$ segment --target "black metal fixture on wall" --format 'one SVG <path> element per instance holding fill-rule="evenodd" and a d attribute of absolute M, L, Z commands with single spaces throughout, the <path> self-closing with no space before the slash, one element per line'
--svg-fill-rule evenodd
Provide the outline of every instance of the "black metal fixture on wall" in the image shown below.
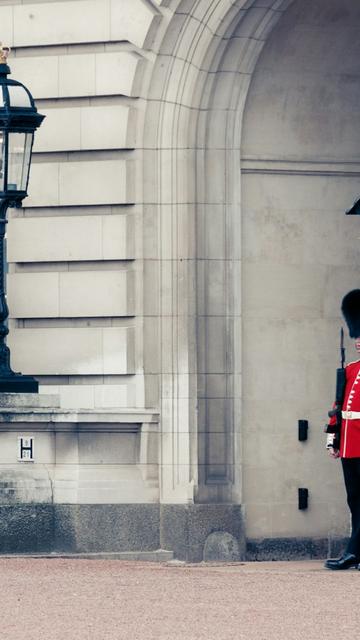
<path fill-rule="evenodd" d="M 298 423 L 298 440 L 301 441 L 307 441 L 308 437 L 308 421 L 306 420 L 299 420 Z"/>
<path fill-rule="evenodd" d="M 360 199 L 358 199 L 354 204 L 352 207 L 352 208 L 345 212 L 347 216 L 348 215 L 360 215 Z"/>
<path fill-rule="evenodd" d="M 19 82 L 9 79 L 10 69 L 6 62 L 11 48 L 0 45 L 0 392 L 38 393 L 38 383 L 33 377 L 13 372 L 10 366 L 10 352 L 5 340 L 9 330 L 7 326 L 8 310 L 5 291 L 4 246 L 5 231 L 7 222 L 6 215 L 8 207 L 21 208 L 22 200 L 27 196 L 27 192 L 34 134 L 35 130 L 40 126 L 45 116 L 38 113 L 32 96 L 26 87 Z"/>

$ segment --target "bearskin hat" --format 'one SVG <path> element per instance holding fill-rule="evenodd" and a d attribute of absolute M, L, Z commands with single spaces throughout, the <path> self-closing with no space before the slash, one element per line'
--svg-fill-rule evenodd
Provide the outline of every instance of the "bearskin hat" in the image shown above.
<path fill-rule="evenodd" d="M 342 301 L 341 308 L 344 317 L 348 327 L 350 337 L 354 339 L 360 337 L 360 289 L 354 289 L 345 295 Z"/>

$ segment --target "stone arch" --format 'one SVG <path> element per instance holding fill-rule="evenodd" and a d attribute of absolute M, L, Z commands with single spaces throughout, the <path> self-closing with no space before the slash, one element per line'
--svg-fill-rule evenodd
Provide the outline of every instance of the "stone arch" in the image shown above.
<path fill-rule="evenodd" d="M 162 501 L 166 503 L 200 501 L 241 502 L 240 439 L 238 430 L 241 394 L 240 335 L 240 299 L 238 283 L 240 276 L 240 145 L 242 113 L 252 73 L 261 50 L 270 32 L 291 2 L 287 0 L 260 1 L 202 0 L 186 0 L 178 3 L 164 35 L 155 62 L 147 99 L 144 146 L 145 203 L 148 209 L 148 224 L 152 226 L 153 260 L 145 263 L 145 282 L 157 282 L 158 299 L 145 300 L 145 335 L 151 335 L 159 327 L 158 341 L 159 351 L 155 371 L 160 377 L 160 398 L 162 429 Z M 211 246 L 214 223 L 222 235 L 219 246 Z M 214 277 L 218 295 L 212 297 Z M 154 309 L 159 315 L 159 326 L 153 317 Z"/>

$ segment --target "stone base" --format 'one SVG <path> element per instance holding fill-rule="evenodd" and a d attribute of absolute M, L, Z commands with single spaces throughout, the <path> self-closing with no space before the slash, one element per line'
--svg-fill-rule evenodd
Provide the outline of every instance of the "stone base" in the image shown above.
<path fill-rule="evenodd" d="M 135 553 L 152 552 L 162 549 L 173 552 L 175 558 L 187 562 L 218 561 L 231 562 L 244 560 L 251 561 L 318 559 L 339 556 L 346 546 L 347 538 L 324 539 L 296 538 L 282 538 L 245 541 L 240 505 L 222 504 L 198 505 L 120 504 L 10 504 L 0 506 L 0 554 L 36 554 L 53 553 L 68 554 Z"/>
<path fill-rule="evenodd" d="M 160 542 L 161 548 L 173 550 L 175 558 L 189 562 L 201 562 L 207 558 L 204 554 L 206 542 L 210 535 L 216 532 L 228 533 L 237 541 L 238 557 L 232 556 L 232 560 L 240 560 L 244 557 L 245 545 L 244 529 L 240 505 L 224 504 L 207 504 L 173 505 L 164 504 L 160 506 Z M 225 545 L 219 545 L 218 558 L 212 553 L 211 560 L 226 561 L 228 555 L 220 550 Z"/>
<path fill-rule="evenodd" d="M 297 538 L 271 538 L 259 540 L 248 540 L 246 547 L 246 561 L 272 561 L 314 559 L 324 559 L 328 557 L 338 557 L 344 550 L 348 541 L 347 538 Z"/>
<path fill-rule="evenodd" d="M 63 504 L 15 504 L 0 506 L 0 554 L 37 553 L 64 553 L 141 552 L 163 549 L 174 552 L 175 558 L 189 562 L 200 562 L 204 560 L 204 552 L 207 540 L 216 531 L 221 544 L 211 545 L 211 560 L 228 560 L 228 539 L 233 539 L 231 561 L 240 560 L 243 556 L 245 547 L 240 505 L 170 505 L 148 504 L 83 504 L 79 505 Z M 237 557 L 234 557 L 234 549 L 238 549 Z"/>
<path fill-rule="evenodd" d="M 159 549 L 159 506 L 148 504 L 120 504 L 88 505 L 14 504 L 0 507 L 0 553 L 40 553 L 56 551 L 76 553 L 138 551 L 153 551 Z"/>
<path fill-rule="evenodd" d="M 31 376 L 24 375 L 20 374 L 14 374 L 13 376 L 5 377 L 0 376 L 0 393 L 5 393 L 24 394 L 33 393 L 37 394 L 38 390 L 39 384 L 37 380 Z"/>
<path fill-rule="evenodd" d="M 62 552 L 40 553 L 3 554 L 0 556 L 3 558 L 11 558 L 52 559 L 68 559 L 72 560 L 76 559 L 99 560 L 116 560 L 146 562 L 160 562 L 175 563 L 179 562 L 173 559 L 173 552 L 159 549 L 154 551 L 111 552 L 85 553 L 68 553 Z"/>
<path fill-rule="evenodd" d="M 78 505 L 60 504 L 54 506 L 54 549 L 58 551 L 81 552 L 149 551 L 160 549 L 159 530 L 159 506 L 155 504 L 86 504 Z"/>

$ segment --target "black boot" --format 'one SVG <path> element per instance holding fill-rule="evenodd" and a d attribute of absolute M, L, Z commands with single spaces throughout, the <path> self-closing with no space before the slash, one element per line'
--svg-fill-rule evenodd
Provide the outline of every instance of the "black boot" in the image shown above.
<path fill-rule="evenodd" d="M 345 570 L 358 565 L 360 561 L 358 557 L 353 554 L 349 553 L 345 553 L 339 558 L 335 559 L 331 559 L 326 560 L 324 566 L 329 569 L 336 570 Z"/>

